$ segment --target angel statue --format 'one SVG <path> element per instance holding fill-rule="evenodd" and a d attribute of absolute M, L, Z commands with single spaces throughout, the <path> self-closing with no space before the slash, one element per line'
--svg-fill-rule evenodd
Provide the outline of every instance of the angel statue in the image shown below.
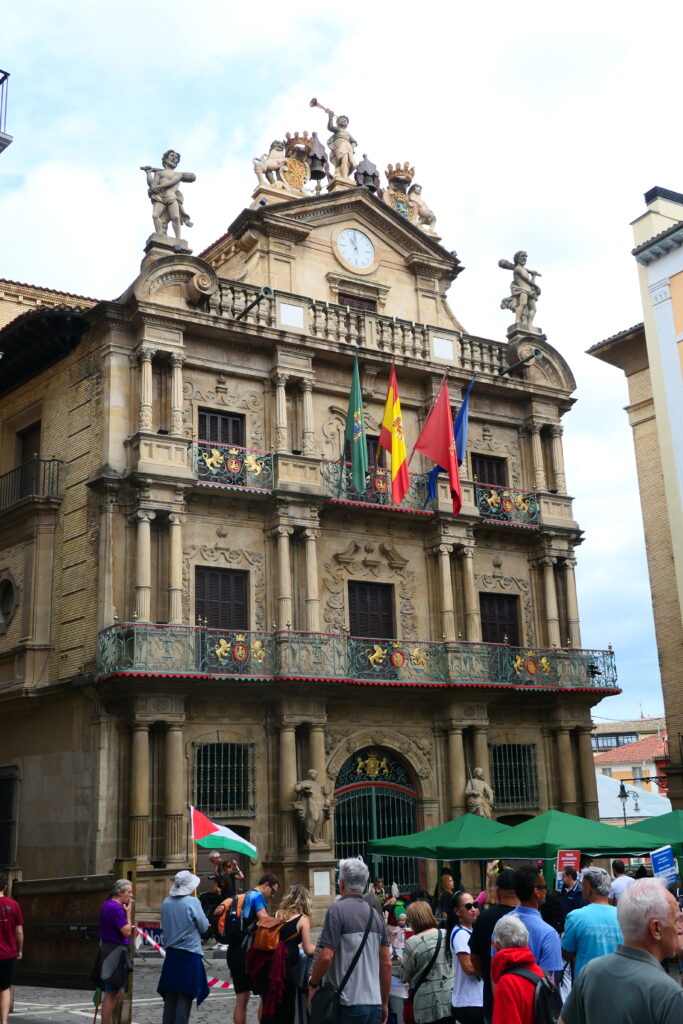
<path fill-rule="evenodd" d="M 294 789 L 297 798 L 292 804 L 298 819 L 302 824 L 306 842 L 312 845 L 323 845 L 325 841 L 322 832 L 324 824 L 330 816 L 331 810 L 331 802 L 328 789 L 317 781 L 319 773 L 314 769 L 309 769 L 306 779 L 296 782 Z"/>
<path fill-rule="evenodd" d="M 513 280 L 510 287 L 511 295 L 501 301 L 501 309 L 509 309 L 514 312 L 516 325 L 527 329 L 532 326 L 536 310 L 536 300 L 541 294 L 540 288 L 536 283 L 536 277 L 541 276 L 539 272 L 526 269 L 527 255 L 526 251 L 519 251 L 514 255 L 512 263 L 504 259 L 499 261 L 499 267 L 513 272 Z"/>

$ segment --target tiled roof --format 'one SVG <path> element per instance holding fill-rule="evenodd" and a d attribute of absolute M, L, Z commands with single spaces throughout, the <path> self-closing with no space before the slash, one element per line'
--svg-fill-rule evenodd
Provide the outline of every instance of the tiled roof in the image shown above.
<path fill-rule="evenodd" d="M 627 337 L 636 331 L 644 329 L 644 323 L 642 322 L 618 332 L 601 341 L 596 343 L 587 350 L 588 355 L 589 354 L 596 351 L 609 344 Z"/>
<path fill-rule="evenodd" d="M 662 251 L 657 251 L 654 255 L 662 255 L 663 251 L 673 248 L 681 244 L 681 236 L 683 229 L 683 221 L 678 221 L 639 245 L 631 250 L 631 254 L 637 258 L 640 255 L 647 252 L 650 248 L 657 249 L 661 248 Z M 668 245 L 662 246 L 667 241 Z"/>
<path fill-rule="evenodd" d="M 51 293 L 52 294 L 71 298 L 84 299 L 89 302 L 96 303 L 102 300 L 99 299 L 48 287 L 41 285 L 36 285 L 25 282 L 21 282 L 10 279 L 4 279 L 0 278 L 0 290 L 3 285 L 8 284 L 17 287 L 30 289 L 35 291 Z"/>
<path fill-rule="evenodd" d="M 628 763 L 648 761 L 652 761 L 656 758 L 662 758 L 668 756 L 668 747 L 666 734 L 659 735 L 647 736 L 633 743 L 619 746 L 597 754 L 594 759 L 596 765 L 620 763 Z"/>
<path fill-rule="evenodd" d="M 633 720 L 601 722 L 594 725 L 593 734 L 615 734 L 623 732 L 634 732 L 641 733 L 662 731 L 666 729 L 666 722 L 664 716 L 651 716 L 638 718 Z"/>

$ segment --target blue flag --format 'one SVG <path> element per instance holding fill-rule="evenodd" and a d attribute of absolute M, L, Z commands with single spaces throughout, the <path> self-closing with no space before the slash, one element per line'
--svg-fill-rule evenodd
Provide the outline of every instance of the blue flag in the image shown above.
<path fill-rule="evenodd" d="M 474 372 L 453 426 L 453 430 L 458 466 L 462 465 L 466 452 L 469 410 L 469 398 L 472 387 L 477 374 Z M 427 497 L 424 504 L 431 499 L 436 499 L 437 493 L 437 480 L 439 473 L 445 471 L 437 464 L 429 473 L 427 477 Z"/>

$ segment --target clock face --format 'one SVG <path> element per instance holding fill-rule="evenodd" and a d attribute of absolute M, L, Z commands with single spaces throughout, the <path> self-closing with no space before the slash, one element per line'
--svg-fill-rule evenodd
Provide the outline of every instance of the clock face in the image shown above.
<path fill-rule="evenodd" d="M 339 234 L 337 242 L 340 253 L 347 263 L 356 268 L 363 269 L 368 267 L 374 262 L 375 252 L 373 244 L 369 237 L 360 230 L 352 228 L 346 228 Z"/>

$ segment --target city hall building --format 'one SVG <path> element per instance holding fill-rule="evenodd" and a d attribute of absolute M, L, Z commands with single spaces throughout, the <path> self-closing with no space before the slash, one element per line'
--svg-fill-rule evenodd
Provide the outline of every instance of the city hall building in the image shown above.
<path fill-rule="evenodd" d="M 157 909 L 172 873 L 191 862 L 188 804 L 235 829 L 258 847 L 259 863 L 244 866 L 252 882 L 263 868 L 312 886 L 319 908 L 332 898 L 336 858 L 365 850 L 368 839 L 427 828 L 464 813 L 466 783 L 477 766 L 494 791 L 493 817 L 512 824 L 552 807 L 598 818 L 590 708 L 617 688 L 613 653 L 582 650 L 574 571 L 580 535 L 565 481 L 561 428 L 576 386 L 569 366 L 536 327 L 515 323 L 503 341 L 468 334 L 457 319 L 458 291 L 468 285 L 456 255 L 443 248 L 432 222 L 404 188 L 413 168 L 391 168 L 384 194 L 335 175 L 327 186 L 308 193 L 305 178 L 317 165 L 310 137 L 293 137 L 277 170 L 263 177 L 250 205 L 199 257 L 170 235 L 150 235 L 140 273 L 118 299 L 97 301 L 7 281 L 0 282 L 0 698 L 3 733 L 0 773 L 0 863 L 23 879 L 107 872 L 115 857 L 137 857 L 138 907 Z M 377 447 L 392 360 L 396 369 L 407 447 L 411 450 L 445 373 L 455 413 L 474 373 L 466 456 L 460 470 L 464 505 L 456 517 L 444 475 L 435 499 L 428 499 L 425 476 L 433 466 L 417 453 L 410 463 L 410 489 L 400 506 L 392 503 L 389 464 Z M 359 359 L 369 463 L 365 489 L 353 488 L 344 435 L 355 353 Z M 295 809 L 295 785 L 314 768 L 324 789 L 326 817 L 314 839 L 305 835 Z M 434 884 L 437 865 L 386 857 L 372 861 L 372 871 L 406 889 Z"/>

